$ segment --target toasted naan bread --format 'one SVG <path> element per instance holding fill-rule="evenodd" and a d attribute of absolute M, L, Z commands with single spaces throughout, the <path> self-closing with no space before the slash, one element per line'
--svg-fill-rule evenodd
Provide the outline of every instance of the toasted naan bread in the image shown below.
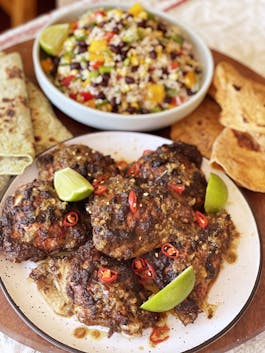
<path fill-rule="evenodd" d="M 240 131 L 248 131 L 265 134 L 265 86 L 243 76 L 230 64 L 226 62 L 220 62 L 217 66 L 215 72 L 213 82 L 216 90 L 211 90 L 216 100 L 222 109 L 220 122 L 225 126 Z"/>
<path fill-rule="evenodd" d="M 226 127 L 218 137 L 213 145 L 213 148 L 210 162 L 212 165 L 216 163 L 222 167 L 226 173 L 240 185 L 250 190 L 260 192 L 265 192 L 265 134 L 256 134 L 238 131 Z"/>
<path fill-rule="evenodd" d="M 223 129 L 223 127 L 219 122 L 219 118 L 221 110 L 217 103 L 208 96 L 206 97 L 197 109 L 189 115 L 180 121 L 171 126 L 170 136 L 172 140 L 180 140 L 186 143 L 190 143 L 195 144 L 203 156 L 207 158 L 210 158 L 212 146 L 213 143 L 217 137 Z"/>

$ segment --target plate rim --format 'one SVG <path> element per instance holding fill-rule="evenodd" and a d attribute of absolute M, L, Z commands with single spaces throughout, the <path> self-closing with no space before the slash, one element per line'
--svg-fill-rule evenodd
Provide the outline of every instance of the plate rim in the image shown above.
<path fill-rule="evenodd" d="M 236 187 L 246 202 L 254 220 L 257 231 L 260 254 L 260 259 L 257 273 L 254 284 L 246 302 L 236 316 L 221 330 L 207 340 L 196 346 L 190 349 L 182 351 L 181 353 L 194 353 L 199 351 L 200 349 L 205 348 L 223 336 L 232 329 L 242 316 L 253 301 L 258 288 L 261 276 L 263 259 L 263 251 L 260 230 L 248 201 L 242 192 L 239 186 L 236 185 L 235 182 L 224 173 Z M 70 346 L 52 337 L 41 329 L 27 317 L 27 316 L 19 307 L 13 299 L 5 285 L 0 274 L 0 287 L 4 295 L 8 302 L 19 317 L 30 329 L 45 340 L 59 348 L 63 349 L 67 352 L 74 353 L 85 353 L 85 352 Z M 59 143 L 66 143 L 79 138 L 86 138 L 92 135 L 115 135 L 113 134 L 122 135 L 138 135 L 151 137 L 163 141 L 162 143 L 170 143 L 174 141 L 168 138 L 143 132 L 123 131 L 118 131 L 104 131 L 88 133 L 72 137 Z M 10 179 L 0 196 L 0 203 L 1 203 L 11 185 L 21 175 L 17 175 L 10 178 Z M 36 159 L 40 156 L 57 147 L 58 143 L 37 155 L 33 163 L 36 163 Z"/>

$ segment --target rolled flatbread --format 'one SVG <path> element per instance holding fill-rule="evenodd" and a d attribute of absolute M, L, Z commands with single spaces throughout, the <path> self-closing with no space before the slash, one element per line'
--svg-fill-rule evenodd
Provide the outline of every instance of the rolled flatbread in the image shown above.
<path fill-rule="evenodd" d="M 31 82 L 27 80 L 27 88 L 29 99 L 29 104 L 31 112 L 32 121 L 34 134 L 34 144 L 36 155 L 42 152 L 48 148 L 56 144 L 72 137 L 72 135 L 60 121 L 56 116 L 49 101 L 39 89 Z"/>
<path fill-rule="evenodd" d="M 35 155 L 33 129 L 28 101 L 28 97 L 21 57 L 18 53 L 13 53 L 6 55 L 0 56 L 0 175 L 10 175 L 21 174 L 27 166 L 31 164 Z"/>

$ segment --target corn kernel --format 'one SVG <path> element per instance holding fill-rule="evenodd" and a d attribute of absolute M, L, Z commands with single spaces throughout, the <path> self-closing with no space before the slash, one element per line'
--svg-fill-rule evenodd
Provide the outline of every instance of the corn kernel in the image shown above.
<path fill-rule="evenodd" d="M 90 99 L 92 100 L 87 101 L 85 105 L 86 105 L 91 108 L 95 108 L 96 106 L 95 99 Z"/>
<path fill-rule="evenodd" d="M 193 71 L 189 71 L 191 72 L 188 72 L 185 76 L 184 80 L 186 87 L 191 88 L 195 85 L 196 81 L 196 75 Z"/>
<path fill-rule="evenodd" d="M 144 20 L 148 18 L 148 15 L 146 11 L 142 11 L 136 16 Z"/>
<path fill-rule="evenodd" d="M 134 16 L 138 16 L 140 13 L 144 11 L 144 10 L 141 4 L 140 3 L 136 3 L 130 7 L 128 11 L 128 12 Z"/>
<path fill-rule="evenodd" d="M 51 58 L 47 58 L 41 61 L 41 66 L 44 72 L 48 74 L 49 73 L 52 71 L 54 66 L 52 61 Z"/>
<path fill-rule="evenodd" d="M 132 101 L 131 106 L 137 109 L 139 108 L 139 104 L 137 102 L 133 102 Z"/>
<path fill-rule="evenodd" d="M 92 53 L 98 53 L 103 51 L 107 49 L 107 40 L 105 39 L 99 39 L 95 40 L 92 40 L 88 49 L 89 52 Z"/>
<path fill-rule="evenodd" d="M 158 104 L 162 103 L 165 97 L 165 90 L 163 85 L 157 84 L 148 84 L 147 87 L 145 97 L 148 101 L 154 104 Z"/>
<path fill-rule="evenodd" d="M 105 58 L 103 54 L 100 54 L 92 52 L 90 53 L 89 54 L 88 58 L 91 62 L 92 61 L 104 62 L 105 60 Z"/>
<path fill-rule="evenodd" d="M 132 56 L 131 58 L 131 62 L 132 66 L 136 66 L 139 65 L 139 61 L 137 57 L 138 56 Z"/>

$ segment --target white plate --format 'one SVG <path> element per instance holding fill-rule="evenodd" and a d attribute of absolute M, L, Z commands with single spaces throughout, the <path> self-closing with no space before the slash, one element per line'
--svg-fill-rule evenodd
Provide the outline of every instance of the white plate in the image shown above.
<path fill-rule="evenodd" d="M 37 290 L 35 284 L 28 279 L 30 269 L 35 266 L 31 261 L 20 264 L 13 264 L 0 257 L 0 271 L 2 288 L 10 303 L 20 316 L 33 330 L 52 343 L 70 352 L 103 353 L 109 352 L 114 353 L 152 352 L 175 353 L 189 351 L 195 351 L 211 342 L 227 331 L 240 317 L 253 297 L 260 276 L 261 260 L 261 244 L 255 221 L 248 204 L 235 184 L 220 171 L 214 170 L 217 174 L 221 175 L 229 190 L 229 198 L 227 208 L 240 234 L 240 238 L 237 251 L 238 256 L 236 262 L 232 264 L 225 263 L 218 277 L 209 294 L 209 303 L 217 305 L 213 319 L 208 319 L 204 314 L 200 314 L 195 323 L 185 327 L 173 316 L 169 318 L 170 338 L 166 341 L 153 348 L 149 345 L 150 330 L 146 330 L 141 338 L 129 338 L 116 333 L 110 338 L 104 337 L 98 340 L 93 339 L 88 334 L 85 338 L 79 339 L 75 338 L 73 334 L 74 329 L 82 326 L 75 318 L 63 318 L 53 313 Z M 83 143 L 106 154 L 110 154 L 116 159 L 126 159 L 131 161 L 137 159 L 145 149 L 154 149 L 164 143 L 168 143 L 172 141 L 160 137 L 138 133 L 114 132 L 100 132 L 73 138 L 68 143 Z M 7 196 L 13 193 L 18 186 L 32 180 L 37 176 L 37 166 L 34 162 L 22 175 L 15 178 L 8 188 L 0 205 L 0 211 Z M 206 160 L 203 160 L 203 170 L 207 178 L 211 169 Z"/>

